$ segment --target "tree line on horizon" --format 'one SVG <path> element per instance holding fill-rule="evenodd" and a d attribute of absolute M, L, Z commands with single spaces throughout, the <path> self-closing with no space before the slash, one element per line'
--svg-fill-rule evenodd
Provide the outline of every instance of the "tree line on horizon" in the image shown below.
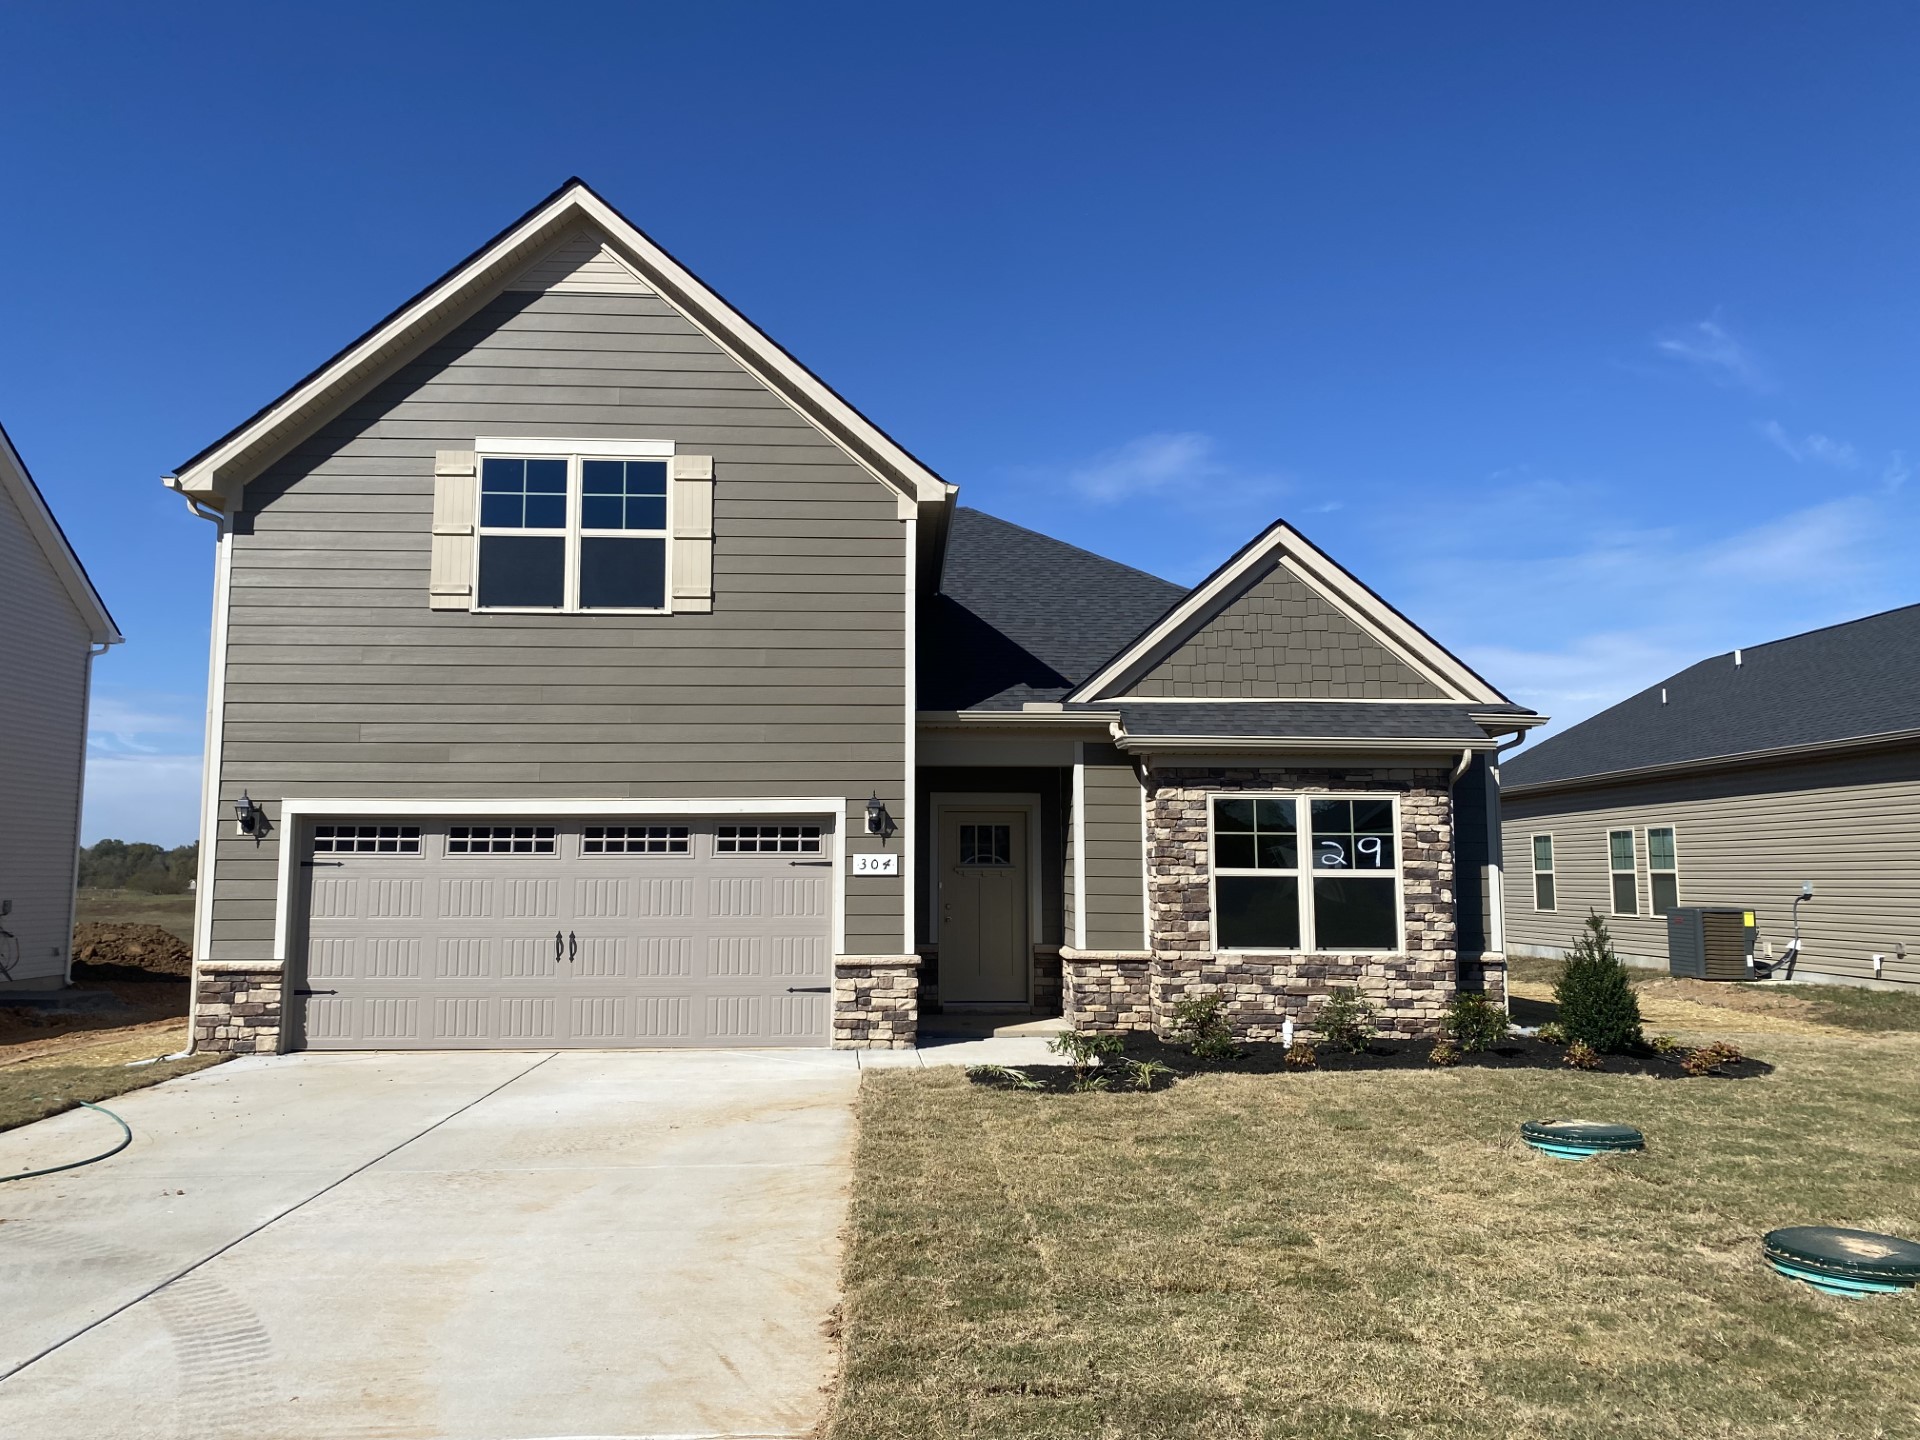
<path fill-rule="evenodd" d="M 79 850 L 79 886 L 88 888 L 125 889 L 157 894 L 180 894 L 191 889 L 198 871 L 198 841 L 169 849 L 144 842 L 127 843 L 117 839 L 104 839 Z"/>

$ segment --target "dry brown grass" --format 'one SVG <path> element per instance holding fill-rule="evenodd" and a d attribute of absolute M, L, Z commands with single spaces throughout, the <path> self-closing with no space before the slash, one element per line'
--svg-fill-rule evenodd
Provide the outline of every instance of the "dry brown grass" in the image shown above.
<path fill-rule="evenodd" d="M 65 1036 L 42 1041 L 25 1056 L 13 1045 L 0 1051 L 0 1131 L 71 1109 L 80 1101 L 96 1102 L 218 1063 L 224 1057 L 210 1053 L 130 1068 L 128 1063 L 186 1050 L 191 1038 L 186 1023 L 172 1019 L 83 1036 Z"/>
<path fill-rule="evenodd" d="M 1158 1095 L 1037 1096 L 979 1089 L 955 1071 L 877 1071 L 865 1078 L 848 1269 L 843 1383 L 827 1432 L 836 1440 L 919 1437 L 1724 1437 L 1912 1436 L 1920 1433 L 1920 1297 L 1836 1301 L 1775 1277 L 1760 1263 L 1758 1236 L 1775 1226 L 1824 1221 L 1920 1235 L 1920 1037 L 1753 1036 L 1749 1046 L 1780 1067 L 1770 1078 L 1737 1082 L 1487 1071 L 1199 1077 Z M 1649 1133 L 1648 1154 L 1570 1164 L 1526 1151 L 1515 1134 L 1521 1119 L 1569 1115 L 1629 1122 Z"/>
<path fill-rule="evenodd" d="M 76 922 L 151 924 L 166 929 L 191 945 L 195 896 L 190 893 L 164 895 L 132 890 L 83 887 L 77 891 Z"/>

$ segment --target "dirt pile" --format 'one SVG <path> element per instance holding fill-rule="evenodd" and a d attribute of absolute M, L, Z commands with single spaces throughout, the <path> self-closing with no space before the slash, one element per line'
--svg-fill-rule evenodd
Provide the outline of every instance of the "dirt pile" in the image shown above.
<path fill-rule="evenodd" d="M 75 927 L 73 979 L 178 981 L 191 978 L 191 949 L 165 928 L 151 924 L 84 922 Z"/>

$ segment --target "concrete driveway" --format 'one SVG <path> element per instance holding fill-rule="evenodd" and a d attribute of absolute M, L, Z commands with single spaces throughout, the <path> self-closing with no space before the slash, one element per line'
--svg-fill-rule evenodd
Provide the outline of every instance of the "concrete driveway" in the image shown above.
<path fill-rule="evenodd" d="M 531 1440 L 535 1437 L 804 1435 L 818 1418 L 834 1357 L 826 1323 L 835 1304 L 858 1069 L 852 1054 L 752 1052 L 307 1055 L 243 1059 L 108 1103 L 133 1126 L 135 1144 L 100 1165 L 0 1186 L 0 1436 L 114 1437 L 450 1437 L 454 1440 Z M 104 1117 L 80 1110 L 0 1136 L 0 1174 L 76 1158 L 109 1145 L 118 1133 Z"/>

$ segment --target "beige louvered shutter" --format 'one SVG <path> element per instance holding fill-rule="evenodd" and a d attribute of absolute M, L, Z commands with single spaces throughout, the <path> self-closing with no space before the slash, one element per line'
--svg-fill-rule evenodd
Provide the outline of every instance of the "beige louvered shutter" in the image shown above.
<path fill-rule="evenodd" d="M 434 499 L 430 585 L 430 608 L 468 610 L 472 603 L 478 483 L 475 451 L 436 451 L 434 478 Z"/>
<path fill-rule="evenodd" d="M 672 458 L 671 609 L 677 612 L 706 613 L 712 610 L 713 500 L 713 460 L 711 456 L 679 455 Z"/>

